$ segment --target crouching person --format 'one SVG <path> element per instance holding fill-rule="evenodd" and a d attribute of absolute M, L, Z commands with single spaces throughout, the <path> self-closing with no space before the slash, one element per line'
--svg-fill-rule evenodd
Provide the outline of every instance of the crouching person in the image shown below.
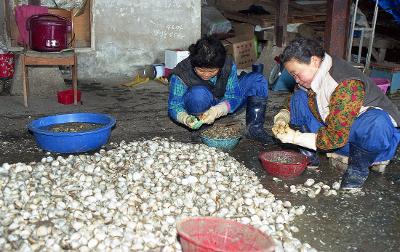
<path fill-rule="evenodd" d="M 170 117 L 174 120 L 194 130 L 199 129 L 202 124 L 213 124 L 215 120 L 228 114 L 233 113 L 246 104 L 246 136 L 250 138 L 266 144 L 273 142 L 272 137 L 267 134 L 263 127 L 267 103 L 268 89 L 268 83 L 261 73 L 251 73 L 247 74 L 239 80 L 237 74 L 237 68 L 232 58 L 226 55 L 225 49 L 219 40 L 211 36 L 207 36 L 200 39 L 194 44 L 189 47 L 190 56 L 181 62 L 174 68 L 170 77 L 170 87 L 168 105 L 168 112 Z"/>
<path fill-rule="evenodd" d="M 289 143 L 301 146 L 303 153 L 309 156 L 314 163 L 318 164 L 317 150 L 334 153 L 348 157 L 348 164 L 341 183 L 341 189 L 357 189 L 362 187 L 368 176 L 370 167 L 373 163 L 391 160 L 395 154 L 400 138 L 400 114 L 397 108 L 380 90 L 372 80 L 344 60 L 328 55 L 316 41 L 308 39 L 300 38 L 291 42 L 284 50 L 281 59 L 286 69 L 295 79 L 302 88 L 295 91 L 290 100 L 290 104 L 287 110 L 282 110 L 275 116 L 273 129 L 274 135 L 284 143 Z M 288 127 L 289 123 L 300 129 L 296 131 Z"/>

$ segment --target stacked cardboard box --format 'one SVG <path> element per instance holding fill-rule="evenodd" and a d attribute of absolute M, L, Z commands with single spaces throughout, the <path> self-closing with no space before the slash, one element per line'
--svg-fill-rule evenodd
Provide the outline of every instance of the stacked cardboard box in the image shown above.
<path fill-rule="evenodd" d="M 250 67 L 257 59 L 256 49 L 255 45 L 255 41 L 253 37 L 251 39 L 247 36 L 234 36 L 236 37 L 229 38 L 224 41 L 223 42 L 228 54 L 232 55 L 238 68 L 243 69 Z"/>

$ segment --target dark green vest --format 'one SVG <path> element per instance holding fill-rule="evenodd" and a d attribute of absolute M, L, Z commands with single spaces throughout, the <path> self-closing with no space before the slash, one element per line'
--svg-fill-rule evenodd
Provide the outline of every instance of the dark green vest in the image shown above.
<path fill-rule="evenodd" d="M 329 72 L 333 79 L 338 83 L 340 83 L 346 80 L 354 79 L 359 80 L 363 82 L 365 87 L 365 95 L 364 99 L 363 106 L 367 107 L 368 106 L 378 107 L 387 112 L 396 122 L 399 128 L 400 124 L 400 113 L 396 105 L 393 104 L 390 100 L 378 87 L 370 78 L 365 75 L 359 70 L 355 68 L 348 62 L 342 59 L 336 57 L 332 57 L 332 66 Z"/>
<path fill-rule="evenodd" d="M 211 81 L 207 81 L 202 79 L 196 74 L 192 65 L 190 61 L 190 56 L 184 60 L 179 63 L 172 71 L 171 76 L 174 74 L 178 76 L 188 87 L 196 86 L 200 85 L 205 86 L 211 91 L 215 98 L 221 99 L 224 96 L 229 76 L 231 72 L 233 60 L 229 54 L 226 58 L 223 68 L 219 72 L 217 76 L 217 80 L 215 86 Z"/>

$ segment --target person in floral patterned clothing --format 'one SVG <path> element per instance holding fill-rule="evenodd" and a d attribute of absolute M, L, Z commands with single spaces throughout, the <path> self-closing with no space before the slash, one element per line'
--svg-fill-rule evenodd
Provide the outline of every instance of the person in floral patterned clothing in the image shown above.
<path fill-rule="evenodd" d="M 400 138 L 400 114 L 397 107 L 380 90 L 374 82 L 360 71 L 344 60 L 328 55 L 316 40 L 298 38 L 291 42 L 284 50 L 281 56 L 281 61 L 287 70 L 295 79 L 301 88 L 295 91 L 291 98 L 287 109 L 281 110 L 274 118 L 273 133 L 281 142 L 295 144 L 307 149 L 313 163 L 318 163 L 318 157 L 316 151 L 339 154 L 348 157 L 348 165 L 341 184 L 341 189 L 358 189 L 362 187 L 368 176 L 370 166 L 377 162 L 388 161 L 394 157 Z M 289 127 L 289 123 L 300 130 L 295 130 Z"/>

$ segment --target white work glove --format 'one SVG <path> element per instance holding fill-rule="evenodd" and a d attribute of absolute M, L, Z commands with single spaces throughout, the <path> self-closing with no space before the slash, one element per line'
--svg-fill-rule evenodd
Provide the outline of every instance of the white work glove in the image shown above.
<path fill-rule="evenodd" d="M 290 112 L 286 109 L 281 109 L 279 113 L 274 116 L 274 124 L 272 128 L 274 135 L 277 135 L 279 132 L 280 134 L 284 133 L 286 128 L 287 128 L 290 121 Z"/>
<path fill-rule="evenodd" d="M 200 120 L 204 123 L 209 124 L 213 124 L 215 120 L 216 119 L 223 116 L 227 115 L 229 111 L 229 107 L 227 103 L 228 102 L 222 102 L 218 104 L 209 108 L 208 110 L 201 115 Z"/>
<path fill-rule="evenodd" d="M 203 122 L 199 120 L 194 116 L 193 115 L 189 115 L 185 112 L 180 112 L 177 116 L 177 121 L 183 124 L 192 129 L 196 130 L 200 128 L 202 126 Z"/>
<path fill-rule="evenodd" d="M 314 133 L 301 133 L 300 131 L 296 131 L 290 128 L 291 127 L 286 127 L 284 133 L 277 133 L 275 136 L 283 143 L 288 143 L 298 145 L 312 150 L 316 150 L 316 136 L 318 136 Z"/>

